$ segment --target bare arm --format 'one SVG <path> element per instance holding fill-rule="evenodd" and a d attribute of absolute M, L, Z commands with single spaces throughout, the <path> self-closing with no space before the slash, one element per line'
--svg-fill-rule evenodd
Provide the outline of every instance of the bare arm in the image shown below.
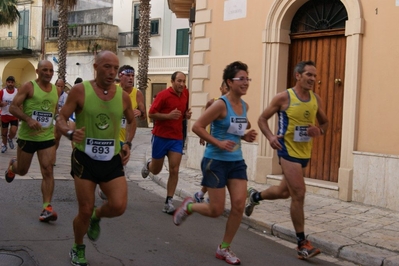
<path fill-rule="evenodd" d="M 131 143 L 135 135 L 137 126 L 136 123 L 135 114 L 132 108 L 132 105 L 131 100 L 128 94 L 129 93 L 123 92 L 123 112 L 127 122 L 126 129 L 125 143 L 122 145 L 122 149 L 121 156 L 123 165 L 126 165 L 128 163 L 130 156 Z"/>
<path fill-rule="evenodd" d="M 192 128 L 192 131 L 205 141 L 214 145 L 223 150 L 232 151 L 236 144 L 234 141 L 228 140 L 221 141 L 213 137 L 205 128 L 213 121 L 217 119 L 221 119 L 225 117 L 227 113 L 226 106 L 224 101 L 216 101 L 207 109 L 205 111 L 201 116 L 194 124 Z"/>
<path fill-rule="evenodd" d="M 70 92 L 64 105 L 61 109 L 58 116 L 56 126 L 59 131 L 65 136 L 67 136 L 67 133 L 70 129 L 67 123 L 69 119 L 73 112 L 78 113 L 82 110 L 84 101 L 84 88 L 82 84 L 76 84 Z M 73 141 L 78 143 L 82 141 L 84 137 L 85 133 L 85 128 L 84 127 L 75 130 L 72 139 Z"/>
<path fill-rule="evenodd" d="M 263 134 L 268 139 L 270 146 L 274 149 L 280 149 L 282 148 L 280 143 L 279 143 L 278 139 L 282 138 L 284 136 L 277 136 L 272 133 L 268 124 L 268 120 L 288 103 L 288 93 L 286 92 L 281 92 L 274 97 L 269 105 L 263 112 L 259 118 L 258 121 L 258 125 L 260 129 Z"/>
<path fill-rule="evenodd" d="M 142 120 L 145 120 L 147 118 L 145 105 L 144 102 L 144 97 L 141 91 L 137 89 L 136 100 L 138 104 L 138 109 L 141 113 L 140 117 L 141 117 Z"/>
<path fill-rule="evenodd" d="M 18 89 L 18 91 L 11 104 L 9 109 L 10 113 L 19 119 L 25 121 L 31 129 L 41 130 L 41 124 L 27 115 L 23 112 L 22 106 L 25 100 L 32 97 L 33 93 L 33 85 L 31 82 L 27 82 L 22 86 Z"/>

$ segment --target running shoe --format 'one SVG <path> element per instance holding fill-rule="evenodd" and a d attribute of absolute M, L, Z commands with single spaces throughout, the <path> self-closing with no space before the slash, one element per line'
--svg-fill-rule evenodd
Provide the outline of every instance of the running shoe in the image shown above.
<path fill-rule="evenodd" d="M 101 199 L 105 201 L 107 200 L 107 196 L 105 195 L 101 189 L 100 187 L 98 190 L 98 194 Z"/>
<path fill-rule="evenodd" d="M 173 204 L 173 199 L 169 199 L 167 203 L 166 202 L 162 211 L 165 213 L 170 214 L 172 214 L 170 215 L 174 214 L 175 210 L 175 208 Z"/>
<path fill-rule="evenodd" d="M 173 216 L 173 221 L 175 225 L 179 226 L 191 213 L 188 212 L 187 207 L 189 203 L 193 203 L 194 201 L 191 197 L 187 197 L 183 202 L 181 206 L 176 210 Z"/>
<path fill-rule="evenodd" d="M 1 149 L 1 153 L 5 153 L 7 150 L 7 146 L 6 145 L 2 145 Z"/>
<path fill-rule="evenodd" d="M 200 197 L 199 194 L 199 192 L 197 192 L 194 194 L 194 198 L 195 202 L 199 203 L 203 203 L 204 201 L 204 197 Z"/>
<path fill-rule="evenodd" d="M 48 205 L 42 212 L 39 217 L 39 220 L 42 222 L 56 221 L 58 217 L 57 213 L 53 211 L 53 209 L 51 205 Z"/>
<path fill-rule="evenodd" d="M 235 253 L 230 250 L 230 247 L 222 249 L 220 245 L 219 245 L 216 252 L 216 258 L 221 259 L 219 260 L 224 260 L 228 263 L 234 265 L 238 265 L 240 264 L 240 260 L 235 254 Z"/>
<path fill-rule="evenodd" d="M 257 190 L 251 187 L 249 187 L 247 193 L 247 203 L 245 207 L 245 213 L 248 217 L 252 214 L 253 210 L 256 205 L 259 205 L 259 202 L 255 202 L 253 199 L 253 195 L 258 192 Z"/>
<path fill-rule="evenodd" d="M 303 260 L 304 259 L 312 258 L 313 257 L 321 253 L 320 249 L 316 248 L 312 246 L 309 240 L 303 240 L 297 248 L 297 250 L 298 258 Z"/>
<path fill-rule="evenodd" d="M 14 174 L 11 169 L 12 164 L 16 161 L 16 158 L 12 158 L 9 162 L 9 165 L 6 171 L 5 172 L 5 178 L 8 183 L 10 183 L 14 180 L 15 176 L 15 172 Z"/>
<path fill-rule="evenodd" d="M 69 255 L 70 255 L 72 265 L 81 266 L 86 266 L 88 265 L 87 261 L 85 257 L 85 245 L 83 244 L 81 245 L 77 245 L 71 248 Z"/>
<path fill-rule="evenodd" d="M 87 233 L 88 238 L 93 241 L 97 241 L 98 237 L 99 239 L 100 231 L 100 223 L 101 219 L 94 219 L 93 216 L 90 220 L 90 224 Z M 92 211 L 95 212 L 95 209 Z"/>
<path fill-rule="evenodd" d="M 146 162 L 141 171 L 142 176 L 143 178 L 147 178 L 150 172 L 148 168 L 148 164 L 150 163 L 152 159 L 150 157 Z"/>
<path fill-rule="evenodd" d="M 10 149 L 14 149 L 14 144 L 12 139 L 8 138 L 8 142 Z"/>

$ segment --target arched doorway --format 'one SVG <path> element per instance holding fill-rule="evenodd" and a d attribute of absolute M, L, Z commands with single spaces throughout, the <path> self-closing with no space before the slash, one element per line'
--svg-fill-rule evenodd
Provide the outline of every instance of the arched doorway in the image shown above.
<path fill-rule="evenodd" d="M 348 19 L 345 25 L 346 46 L 345 79 L 342 83 L 346 89 L 343 101 L 343 113 L 345 114 L 342 120 L 342 136 L 340 158 L 340 164 L 338 172 L 338 199 L 350 201 L 352 199 L 353 179 L 353 154 L 356 144 L 357 119 L 359 106 L 358 101 L 359 97 L 362 41 L 362 36 L 364 32 L 364 21 L 359 0 L 341 0 L 347 11 L 348 15 Z M 291 40 L 290 33 L 292 21 L 294 16 L 301 7 L 309 1 L 306 0 L 275 0 L 267 16 L 263 38 L 264 48 L 264 59 L 263 66 L 264 72 L 262 97 L 260 111 L 264 110 L 274 96 L 279 92 L 287 88 L 288 66 L 289 59 L 288 57 Z M 269 146 L 266 138 L 260 135 L 259 142 L 259 154 L 257 158 L 255 180 L 264 183 L 265 173 L 274 175 L 281 174 L 281 168 L 278 163 L 278 159 L 273 149 Z M 273 130 L 277 128 L 276 121 L 270 120 L 270 126 Z M 292 73 L 292 69 L 288 72 Z"/>
<path fill-rule="evenodd" d="M 341 1 L 337 0 L 310 0 L 298 9 L 292 21 L 290 33 L 291 41 L 289 49 L 289 60 L 288 67 L 287 88 L 296 83 L 292 71 L 297 63 L 304 60 L 311 60 L 315 62 L 318 70 L 317 82 L 315 86 L 314 90 L 320 97 L 323 103 L 323 107 L 329 120 L 329 127 L 324 136 L 320 138 L 314 138 L 313 145 L 312 156 L 308 166 L 305 170 L 305 176 L 314 179 L 324 180 L 334 182 L 338 182 L 338 171 L 340 164 L 343 108 L 345 72 L 346 38 L 345 35 L 345 23 L 348 18 L 347 12 Z"/>
<path fill-rule="evenodd" d="M 2 74 L 3 82 L 4 85 L 5 79 L 9 76 L 14 76 L 16 80 L 16 87 L 19 87 L 26 82 L 31 80 L 36 79 L 36 73 L 35 66 L 33 66 L 31 62 L 27 59 L 21 58 L 16 58 L 18 59 L 13 59 L 8 62 L 5 67 Z"/>

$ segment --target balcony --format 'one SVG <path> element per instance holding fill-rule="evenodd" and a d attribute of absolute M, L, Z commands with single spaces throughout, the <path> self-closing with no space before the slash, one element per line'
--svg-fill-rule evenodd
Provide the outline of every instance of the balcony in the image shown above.
<path fill-rule="evenodd" d="M 148 74 L 153 74 L 151 75 L 160 74 L 171 74 L 176 71 L 180 71 L 184 73 L 188 73 L 189 62 L 189 58 L 188 54 L 183 56 L 168 56 L 150 57 L 149 60 L 149 67 Z"/>
<path fill-rule="evenodd" d="M 28 49 L 35 49 L 36 47 L 36 42 L 35 37 L 29 36 L 20 36 L 16 37 L 0 37 L 0 49 L 5 49 L 22 50 L 23 48 Z"/>
<path fill-rule="evenodd" d="M 190 10 L 195 4 L 195 0 L 168 0 L 169 9 L 175 14 L 177 18 L 190 18 Z"/>
<path fill-rule="evenodd" d="M 116 40 L 117 38 L 118 27 L 114 25 L 103 23 L 91 23 L 87 24 L 74 24 L 68 26 L 68 38 L 72 39 L 75 38 L 83 38 L 90 39 L 94 37 L 99 37 L 112 39 Z M 46 39 L 57 39 L 59 36 L 59 26 L 53 27 L 46 27 Z"/>
<path fill-rule="evenodd" d="M 32 50 L 38 50 L 41 48 L 36 47 L 36 41 L 35 37 L 31 36 L 20 36 L 16 37 L 0 37 L 0 56 L 19 56 L 28 55 L 28 56 L 32 54 Z"/>
<path fill-rule="evenodd" d="M 105 50 L 110 50 L 116 52 L 116 48 L 118 40 L 118 28 L 117 26 L 105 23 L 90 23 L 86 24 L 77 24 L 69 25 L 68 30 L 68 52 L 75 52 L 90 51 L 90 45 L 95 43 L 99 45 L 100 49 Z M 57 52 L 58 48 L 57 44 L 59 36 L 59 29 L 58 25 L 53 27 L 46 27 L 45 31 L 46 45 L 46 52 L 49 53 L 53 52 Z"/>

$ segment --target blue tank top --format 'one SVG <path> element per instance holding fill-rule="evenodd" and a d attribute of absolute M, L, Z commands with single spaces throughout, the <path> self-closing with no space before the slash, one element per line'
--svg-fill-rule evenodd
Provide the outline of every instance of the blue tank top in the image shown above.
<path fill-rule="evenodd" d="M 211 135 L 219 140 L 229 140 L 234 141 L 236 145 L 235 149 L 231 152 L 222 150 L 210 143 L 206 146 L 204 156 L 206 158 L 219 160 L 226 161 L 238 161 L 243 160 L 242 152 L 241 147 L 241 138 L 245 133 L 248 124 L 247 115 L 246 104 L 242 99 L 241 101 L 243 109 L 242 115 L 237 115 L 234 111 L 229 101 L 225 95 L 219 98 L 224 101 L 226 105 L 227 113 L 226 117 L 222 119 L 218 120 L 214 120 L 211 124 Z"/>

